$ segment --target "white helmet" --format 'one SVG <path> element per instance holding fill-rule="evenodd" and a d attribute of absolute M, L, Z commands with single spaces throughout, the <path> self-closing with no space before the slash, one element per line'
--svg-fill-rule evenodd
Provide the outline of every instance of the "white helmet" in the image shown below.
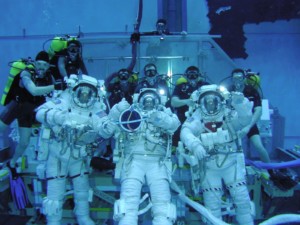
<path fill-rule="evenodd" d="M 75 105 L 80 108 L 89 108 L 93 106 L 95 106 L 94 105 L 98 99 L 98 80 L 93 77 L 85 75 L 78 76 L 76 75 L 71 75 L 67 82 L 69 87 L 71 88 L 72 94 L 72 100 Z"/>
<path fill-rule="evenodd" d="M 162 104 L 161 97 L 157 92 L 157 89 L 153 88 L 145 88 L 141 89 L 139 94 L 135 94 L 133 101 L 133 102 L 137 104 L 138 108 L 143 111 L 150 111 L 156 109 L 157 109 L 158 106 Z"/>
<path fill-rule="evenodd" d="M 206 116 L 213 116 L 217 115 L 221 112 L 223 111 L 224 105 L 224 98 L 220 90 L 219 90 L 217 85 L 205 85 L 201 87 L 199 91 L 198 104 L 202 114 Z"/>

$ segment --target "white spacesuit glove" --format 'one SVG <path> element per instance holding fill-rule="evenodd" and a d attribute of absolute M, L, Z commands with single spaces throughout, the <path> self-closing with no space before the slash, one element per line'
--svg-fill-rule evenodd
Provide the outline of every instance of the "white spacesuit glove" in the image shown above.
<path fill-rule="evenodd" d="M 163 112 L 161 111 L 154 111 L 156 112 L 152 112 L 149 116 L 147 120 L 147 121 L 151 123 L 155 126 L 161 127 L 162 126 L 163 126 L 161 122 L 162 122 L 163 114 L 162 116 Z"/>
<path fill-rule="evenodd" d="M 117 104 L 117 107 L 118 111 L 122 112 L 130 107 L 130 105 L 123 97 L 122 101 Z"/>
<path fill-rule="evenodd" d="M 103 125 L 103 129 L 109 134 L 113 134 L 114 133 L 116 129 L 116 125 L 114 124 L 110 121 L 106 121 Z"/>
<path fill-rule="evenodd" d="M 100 124 L 98 129 L 100 136 L 101 136 L 106 139 L 107 139 L 113 136 L 117 129 L 117 125 L 112 122 L 111 120 L 107 119 L 101 123 Z"/>
<path fill-rule="evenodd" d="M 122 101 L 117 104 L 113 106 L 109 113 L 108 117 L 114 121 L 118 121 L 121 113 L 130 107 L 130 105 L 123 97 Z"/>
<path fill-rule="evenodd" d="M 239 104 L 243 103 L 244 98 L 245 98 L 243 94 L 244 93 L 238 92 L 232 92 L 231 94 L 232 104 Z"/>
<path fill-rule="evenodd" d="M 202 160 L 203 158 L 207 157 L 207 153 L 206 150 L 201 146 L 203 145 L 198 145 L 198 146 L 194 148 L 193 152 L 194 154 L 198 159 L 198 160 Z"/>
<path fill-rule="evenodd" d="M 51 125 L 61 125 L 65 123 L 67 116 L 67 111 L 56 111 L 52 114 L 51 115 L 51 111 L 49 111 L 47 120 L 46 122 L 47 122 Z M 50 122 L 48 121 L 52 121 L 55 123 L 53 124 Z M 52 116 L 52 119 L 49 118 Z"/>

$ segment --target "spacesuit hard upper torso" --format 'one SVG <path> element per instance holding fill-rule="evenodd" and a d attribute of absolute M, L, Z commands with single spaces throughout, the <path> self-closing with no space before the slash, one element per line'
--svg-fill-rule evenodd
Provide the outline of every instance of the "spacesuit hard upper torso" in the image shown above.
<path fill-rule="evenodd" d="M 197 110 L 192 117 L 187 120 L 187 124 L 191 122 L 191 126 L 196 126 L 195 129 L 198 129 L 197 136 L 201 142 L 206 151 L 210 155 L 220 153 L 227 153 L 241 151 L 240 147 L 241 148 L 237 133 L 236 132 L 239 128 L 235 122 L 238 118 L 238 115 L 235 113 L 231 113 L 227 110 L 212 118 L 205 118 L 205 117 L 200 120 L 200 124 L 196 125 L 198 123 L 193 122 L 194 118 L 201 118 L 201 114 L 200 110 Z"/>
<path fill-rule="evenodd" d="M 224 107 L 217 115 L 206 115 L 202 113 L 200 108 L 196 109 L 190 118 L 189 117 L 183 125 L 183 132 L 181 132 L 181 139 L 188 149 L 191 151 L 196 142 L 202 145 L 208 153 L 210 152 L 214 154 L 219 152 L 224 153 L 232 151 L 235 152 L 240 146 L 240 138 L 238 132 L 244 127 L 249 124 L 252 118 L 252 103 L 245 98 L 239 101 L 242 102 L 233 103 L 229 106 Z"/>
<path fill-rule="evenodd" d="M 153 124 L 146 121 L 142 121 L 139 130 L 130 133 L 125 131 L 120 131 L 119 139 L 123 139 L 124 143 L 124 150 L 125 156 L 131 154 L 147 154 L 152 155 L 163 156 L 166 154 L 166 150 L 168 143 L 170 134 L 162 128 L 154 126 Z"/>
<path fill-rule="evenodd" d="M 38 111 L 42 109 L 45 110 L 53 111 L 56 119 L 48 121 L 44 125 L 51 127 L 51 133 L 50 142 L 57 142 L 64 149 L 72 150 L 73 153 L 77 152 L 76 156 L 73 157 L 79 157 L 78 154 L 82 154 L 82 158 L 85 154 L 85 149 L 87 145 L 97 140 L 100 136 L 98 128 L 101 122 L 101 118 L 106 115 L 103 110 L 104 110 L 102 103 L 96 102 L 92 108 L 84 109 L 79 108 L 75 107 L 69 94 L 67 90 L 61 94 L 59 98 L 55 98 L 49 101 L 40 107 Z M 62 156 L 61 152 L 57 151 L 53 151 L 53 153 Z M 58 123 L 63 122 L 63 125 Z"/>
<path fill-rule="evenodd" d="M 117 110 L 118 106 L 113 107 L 109 115 L 110 118 L 114 118 L 115 123 L 119 124 L 115 133 L 116 142 L 118 150 L 124 155 L 127 156 L 133 154 L 146 154 L 151 155 L 164 156 L 167 148 L 171 143 L 171 136 L 176 130 L 180 124 L 180 123 L 176 114 L 172 113 L 170 109 L 160 105 L 158 109 L 142 110 L 138 105 L 134 104 L 122 112 Z"/>

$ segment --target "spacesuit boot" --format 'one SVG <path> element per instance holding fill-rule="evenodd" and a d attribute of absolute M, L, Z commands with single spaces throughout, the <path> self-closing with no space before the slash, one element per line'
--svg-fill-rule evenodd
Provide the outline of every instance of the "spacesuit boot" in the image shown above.
<path fill-rule="evenodd" d="M 251 207 L 250 200 L 247 187 L 244 185 L 240 185 L 242 186 L 236 186 L 235 188 L 229 189 L 230 192 L 233 197 L 233 202 L 235 206 L 236 218 L 238 224 L 243 225 L 254 225 L 253 219 L 251 213 Z"/>
<path fill-rule="evenodd" d="M 94 221 L 90 218 L 89 213 L 89 203 L 87 197 L 88 199 L 88 192 L 80 192 L 74 194 L 75 200 L 75 205 L 76 203 L 75 210 L 74 210 L 76 215 L 78 224 L 81 225 L 95 225 Z"/>
<path fill-rule="evenodd" d="M 49 216 L 45 217 L 47 218 L 47 225 L 61 225 L 61 220 L 62 216 L 60 215 L 61 216 L 57 216 L 51 215 L 53 216 Z"/>

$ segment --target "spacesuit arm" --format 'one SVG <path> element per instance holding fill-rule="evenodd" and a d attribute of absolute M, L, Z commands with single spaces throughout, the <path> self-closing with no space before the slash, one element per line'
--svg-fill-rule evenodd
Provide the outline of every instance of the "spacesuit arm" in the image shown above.
<path fill-rule="evenodd" d="M 113 136 L 118 129 L 118 126 L 114 123 L 107 117 L 101 118 L 98 126 L 99 135 L 104 138 L 107 139 Z"/>
<path fill-rule="evenodd" d="M 169 109 L 164 108 L 163 111 L 156 111 L 151 114 L 149 118 L 149 122 L 158 127 L 160 127 L 170 133 L 174 133 L 178 128 L 180 126 L 180 122 L 176 114 L 172 113 L 170 109 L 168 108 Z"/>
<path fill-rule="evenodd" d="M 32 80 L 31 78 L 31 74 L 27 71 L 23 71 L 21 74 L 21 80 L 23 85 L 30 94 L 34 96 L 39 96 L 50 93 L 50 92 L 54 90 L 54 85 L 40 86 L 36 86 Z"/>
<path fill-rule="evenodd" d="M 195 155 L 200 160 L 204 158 L 207 154 L 203 146 L 201 140 L 197 137 L 201 135 L 202 128 L 199 111 L 195 111 L 193 115 L 185 121 L 182 127 L 180 134 L 180 139 L 187 149 Z"/>
<path fill-rule="evenodd" d="M 253 121 L 253 117 L 252 112 L 253 102 L 249 101 L 248 98 L 244 97 L 242 93 L 239 93 L 235 92 L 233 93 L 232 94 L 232 105 L 235 110 L 236 114 L 237 114 L 235 119 L 234 119 L 233 123 L 236 129 L 243 129 L 243 134 L 242 136 L 246 134 L 253 125 L 251 125 Z"/>
<path fill-rule="evenodd" d="M 52 101 L 48 101 L 36 109 L 36 118 L 39 122 L 47 124 L 51 126 L 57 125 L 61 125 L 65 122 L 66 118 L 67 111 L 62 109 L 58 108 L 57 107 Z"/>
<path fill-rule="evenodd" d="M 201 125 L 201 122 L 194 118 L 195 117 L 190 117 L 192 118 L 187 119 L 182 126 L 182 128 L 180 134 L 180 138 L 183 143 L 187 148 L 188 150 L 193 151 L 194 148 L 199 145 L 203 145 L 202 144 L 199 138 L 195 137 L 198 136 Z"/>
<path fill-rule="evenodd" d="M 119 120 L 119 118 L 122 112 L 130 107 L 130 105 L 123 97 L 122 101 L 117 104 L 114 105 L 111 109 L 108 115 L 108 118 L 113 122 L 118 122 Z"/>

